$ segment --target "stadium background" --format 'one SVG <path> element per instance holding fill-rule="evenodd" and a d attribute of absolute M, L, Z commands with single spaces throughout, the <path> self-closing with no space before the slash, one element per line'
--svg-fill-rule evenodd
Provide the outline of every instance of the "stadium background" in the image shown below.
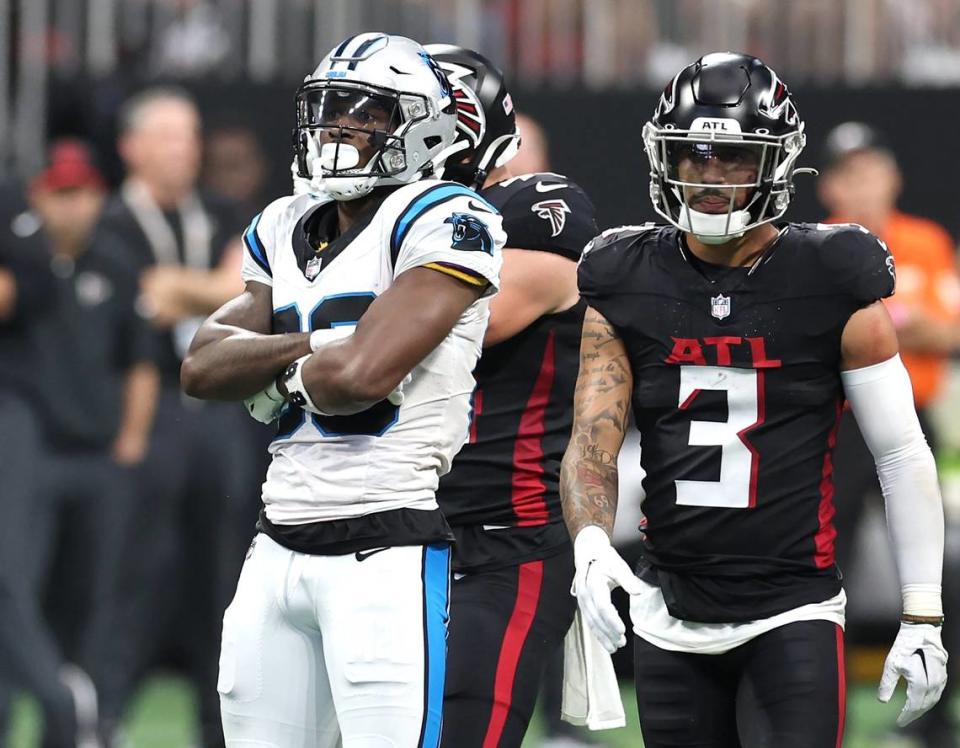
<path fill-rule="evenodd" d="M 513 0 L 0 0 L 0 160 L 8 174 L 27 180 L 41 168 L 49 139 L 72 134 L 92 141 L 113 185 L 124 176 L 114 148 L 117 108 L 127 96 L 150 82 L 177 82 L 195 93 L 207 128 L 246 128 L 255 135 L 268 166 L 258 196 L 266 201 L 288 190 L 295 86 L 335 42 L 348 35 L 373 29 L 408 35 L 424 43 L 446 41 L 474 47 L 504 66 L 518 109 L 538 120 L 548 135 L 553 169 L 574 177 L 596 201 L 601 227 L 652 220 L 640 131 L 664 83 L 675 70 L 707 51 L 730 49 L 758 54 L 788 82 L 807 128 L 808 144 L 802 165 L 820 165 L 822 136 L 835 124 L 852 118 L 874 124 L 886 133 L 904 174 L 903 210 L 938 221 L 956 236 L 960 229 L 953 175 L 958 163 L 956 128 L 960 113 L 960 0 Z M 884 642 L 893 638 L 897 598 L 877 501 L 860 531 L 867 541 L 848 579 L 852 615 L 867 624 L 865 637 L 852 656 L 849 746 L 901 745 L 888 736 L 898 709 L 876 705 L 872 694 Z M 175 671 L 160 670 L 142 691 L 128 719 L 133 746 L 191 746 L 193 695 Z M 948 513 L 960 500 L 960 388 L 952 384 L 937 407 L 942 435 L 940 455 Z M 28 698 L 18 701 L 9 745 L 19 748 L 35 745 L 39 714 Z M 801 176 L 790 218 L 817 221 L 826 215 L 816 199 L 813 177 Z M 621 730 L 597 736 L 613 745 L 638 745 L 638 732 Z M 627 681 L 623 681 L 628 712 L 635 710 Z M 538 746 L 536 724 L 525 745 Z"/>

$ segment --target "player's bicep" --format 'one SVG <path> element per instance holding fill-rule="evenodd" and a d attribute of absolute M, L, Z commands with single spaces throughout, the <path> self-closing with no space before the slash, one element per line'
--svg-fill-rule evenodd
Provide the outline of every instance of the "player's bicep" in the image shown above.
<path fill-rule="evenodd" d="M 594 309 L 588 307 L 582 328 L 579 372 L 575 390 L 573 442 L 585 440 L 595 448 L 614 455 L 619 452 L 628 425 L 633 377 L 624 343 L 608 320 Z"/>
<path fill-rule="evenodd" d="M 342 344 L 349 347 L 348 358 L 358 375 L 370 380 L 370 387 L 375 390 L 384 389 L 387 394 L 424 358 L 438 346 L 451 331 L 464 313 L 483 293 L 484 287 L 468 283 L 426 267 L 415 267 L 401 274 L 390 287 L 373 302 L 358 323 L 353 335 Z"/>
<path fill-rule="evenodd" d="M 852 314 L 844 328 L 841 338 L 841 369 L 845 371 L 875 365 L 888 360 L 899 352 L 896 329 L 883 302 L 877 301 Z"/>
<path fill-rule="evenodd" d="M 540 251 L 510 248 L 503 250 L 500 292 L 491 300 L 490 319 L 484 341 L 485 346 L 493 345 L 514 336 L 526 328 L 541 316 L 563 310 L 576 303 L 578 297 L 576 263 L 564 257 Z"/>
<path fill-rule="evenodd" d="M 206 320 L 198 331 L 191 345 L 190 351 L 194 352 L 205 346 L 223 339 L 239 331 L 251 332 L 261 334 L 270 334 L 272 330 L 272 288 L 256 281 L 246 281 L 244 292 L 224 304 Z"/>

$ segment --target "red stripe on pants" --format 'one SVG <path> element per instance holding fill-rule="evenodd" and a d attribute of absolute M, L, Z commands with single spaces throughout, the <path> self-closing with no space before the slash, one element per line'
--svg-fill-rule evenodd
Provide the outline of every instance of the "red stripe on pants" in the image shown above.
<path fill-rule="evenodd" d="M 836 748 L 841 748 L 842 744 L 845 724 L 845 691 L 846 687 L 845 680 L 844 637 L 843 629 L 837 624 L 836 629 L 837 653 L 838 679 L 838 729 L 836 743 Z"/>
<path fill-rule="evenodd" d="M 483 743 L 483 748 L 497 748 L 511 707 L 513 687 L 518 664 L 525 642 L 531 628 L 538 606 L 543 577 L 543 560 L 538 560 L 519 565 L 517 596 L 514 607 L 505 631 L 497 664 L 494 687 L 494 699 L 490 719 Z"/>

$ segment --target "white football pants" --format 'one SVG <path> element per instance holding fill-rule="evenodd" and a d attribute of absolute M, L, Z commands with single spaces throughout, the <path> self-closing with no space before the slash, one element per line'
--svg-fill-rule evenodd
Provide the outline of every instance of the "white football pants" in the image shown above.
<path fill-rule="evenodd" d="M 449 576 L 449 549 L 445 546 L 418 546 L 390 548 L 340 556 L 313 556 L 290 551 L 260 533 L 245 562 L 234 599 L 225 612 L 218 684 L 226 745 L 235 748 L 433 748 L 439 744 L 445 671 Z"/>

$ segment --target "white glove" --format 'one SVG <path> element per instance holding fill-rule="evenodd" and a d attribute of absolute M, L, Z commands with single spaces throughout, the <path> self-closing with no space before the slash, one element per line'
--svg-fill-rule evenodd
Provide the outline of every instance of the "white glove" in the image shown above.
<path fill-rule="evenodd" d="M 608 653 L 612 653 L 626 644 L 625 625 L 611 601 L 611 590 L 619 586 L 629 594 L 641 594 L 645 588 L 627 564 L 611 545 L 606 532 L 598 526 L 588 526 L 579 531 L 574 542 L 575 575 L 571 592 L 577 597 L 579 609 L 588 628 Z"/>
<path fill-rule="evenodd" d="M 901 675 L 906 682 L 906 703 L 897 719 L 897 724 L 902 727 L 924 714 L 938 702 L 945 686 L 947 677 L 946 664 L 948 655 L 942 644 L 940 627 L 928 624 L 901 623 L 898 634 L 886 658 L 878 690 L 878 699 L 885 703 L 890 701 Z"/>
<path fill-rule="evenodd" d="M 279 417 L 286 404 L 274 381 L 269 384 L 264 390 L 244 400 L 244 404 L 251 417 L 260 422 L 266 424 L 271 423 Z"/>

